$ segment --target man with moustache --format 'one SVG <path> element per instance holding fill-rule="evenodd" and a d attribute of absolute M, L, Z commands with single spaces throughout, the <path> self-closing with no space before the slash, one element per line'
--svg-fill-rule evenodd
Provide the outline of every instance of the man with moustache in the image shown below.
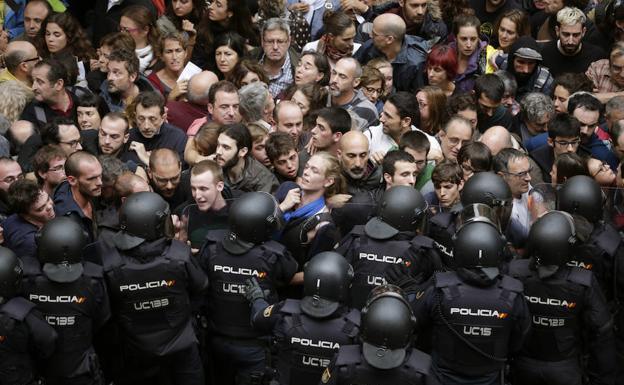
<path fill-rule="evenodd" d="M 355 58 L 347 57 L 337 61 L 335 66 L 331 70 L 329 89 L 333 106 L 340 107 L 348 111 L 352 111 L 359 117 L 367 122 L 367 126 L 376 124 L 378 121 L 378 113 L 376 108 L 366 97 L 360 89 L 358 89 L 362 73 L 362 69 L 360 64 Z"/>
<path fill-rule="evenodd" d="M 369 142 L 366 136 L 362 133 L 358 131 L 349 131 L 340 138 L 339 147 L 337 153 L 344 177 L 347 183 L 348 192 L 353 195 L 365 191 L 371 191 L 379 187 L 383 180 L 382 169 L 380 165 L 376 165 L 371 162 L 369 158 Z"/>
<path fill-rule="evenodd" d="M 12 213 L 11 210 L 8 198 L 8 191 L 11 185 L 16 181 L 23 178 L 22 168 L 20 167 L 19 163 L 12 159 L 7 157 L 0 157 L 0 220 L 2 220 Z"/>
<path fill-rule="evenodd" d="M 128 120 L 125 114 L 121 112 L 110 112 L 103 117 L 98 132 L 98 154 L 112 156 L 122 160 L 128 166 L 131 171 L 136 172 L 137 164 L 132 159 L 136 156 L 130 151 L 128 142 L 130 137 L 129 133 L 130 129 Z"/>
<path fill-rule="evenodd" d="M 511 47 L 507 63 L 503 65 L 509 73 L 515 77 L 518 87 L 516 93 L 516 99 L 521 100 L 523 96 L 530 92 L 540 92 L 547 95 L 552 95 L 554 79 L 549 70 L 540 64 L 544 61 L 539 51 L 538 43 L 531 36 L 521 36 Z"/>
<path fill-rule="evenodd" d="M 191 197 L 189 185 L 189 176 L 188 171 L 182 172 L 182 166 L 181 159 L 175 151 L 165 148 L 159 148 L 152 151 L 149 160 L 148 174 L 153 190 L 157 193 L 174 209 L 186 201 Z"/>

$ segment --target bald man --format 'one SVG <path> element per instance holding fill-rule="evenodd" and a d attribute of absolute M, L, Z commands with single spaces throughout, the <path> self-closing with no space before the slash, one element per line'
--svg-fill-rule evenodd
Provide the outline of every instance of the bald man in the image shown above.
<path fill-rule="evenodd" d="M 369 159 L 369 143 L 367 138 L 362 132 L 356 131 L 349 131 L 342 136 L 339 142 L 339 146 L 337 151 L 337 155 L 340 162 L 343 174 L 346 180 L 349 194 L 353 194 L 364 191 L 370 191 L 376 189 L 381 185 L 382 177 L 382 170 L 380 166 L 375 166 Z"/>
<path fill-rule="evenodd" d="M 375 106 L 368 99 L 359 88 L 362 72 L 362 68 L 359 62 L 353 58 L 349 57 L 345 57 L 337 61 L 335 65 L 331 70 L 329 89 L 332 106 L 344 108 L 346 110 L 354 113 L 370 125 L 374 125 L 378 123 L 378 112 Z"/>
<path fill-rule="evenodd" d="M 154 191 L 159 194 L 169 203 L 171 210 L 182 204 L 187 200 L 192 198 L 190 187 L 190 178 L 188 172 L 182 173 L 182 165 L 179 155 L 175 151 L 165 148 L 161 148 L 152 151 L 149 160 L 148 176 Z"/>
<path fill-rule="evenodd" d="M 364 64 L 374 58 L 383 57 L 393 64 L 393 84 L 396 90 L 413 92 L 422 85 L 417 75 L 419 68 L 426 58 L 429 45 L 421 36 L 406 35 L 406 25 L 403 19 L 395 14 L 385 13 L 376 17 L 373 22 L 371 37 L 358 51 L 354 57 Z"/>
<path fill-rule="evenodd" d="M 34 45 L 26 41 L 14 41 L 8 44 L 4 57 L 6 68 L 0 72 L 0 83 L 5 81 L 12 80 L 18 81 L 29 88 L 32 86 L 32 79 L 31 74 L 34 66 L 40 58 Z"/>
<path fill-rule="evenodd" d="M 196 119 L 200 119 L 205 117 L 207 113 L 208 95 L 211 86 L 218 81 L 217 75 L 210 71 L 203 71 L 194 75 L 189 79 L 187 89 L 186 95 L 178 100 L 170 100 L 167 102 L 168 114 L 167 113 L 168 122 L 175 126 L 180 128 L 186 132 L 191 125 Z"/>
<path fill-rule="evenodd" d="M 303 133 L 303 113 L 298 104 L 290 101 L 282 101 L 276 105 L 273 112 L 276 132 L 283 132 L 290 135 L 297 147 L 297 150 L 300 151 L 304 149 L 305 145 L 309 139 L 309 134 L 307 135 Z"/>

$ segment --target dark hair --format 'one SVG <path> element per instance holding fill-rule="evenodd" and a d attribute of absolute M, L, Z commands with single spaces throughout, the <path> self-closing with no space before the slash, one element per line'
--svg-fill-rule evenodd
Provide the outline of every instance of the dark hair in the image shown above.
<path fill-rule="evenodd" d="M 548 122 L 548 134 L 549 138 L 554 140 L 558 137 L 576 137 L 580 136 L 580 122 L 574 117 L 566 113 L 558 113 Z"/>
<path fill-rule="evenodd" d="M 406 131 L 401 137 L 399 144 L 399 150 L 405 150 L 405 148 L 409 148 L 415 151 L 423 151 L 428 155 L 430 148 L 430 143 L 428 137 L 423 133 L 419 131 Z"/>
<path fill-rule="evenodd" d="M 322 87 L 318 84 L 307 84 L 294 88 L 293 95 L 296 91 L 300 91 L 308 100 L 310 104 L 310 112 L 317 110 L 324 107 L 326 103 L 327 99 L 327 89 L 324 87 Z"/>
<path fill-rule="evenodd" d="M 47 25 L 53 23 L 58 25 L 66 35 L 66 47 L 61 51 L 67 51 L 81 60 L 88 62 L 89 59 L 95 58 L 96 53 L 89 40 L 85 32 L 82 28 L 78 20 L 68 12 L 66 12 L 49 14 L 45 21 L 42 24 L 39 34 L 44 37 Z M 46 45 L 44 52 L 50 54 Z"/>
<path fill-rule="evenodd" d="M 462 94 L 455 94 L 448 98 L 448 105 L 449 115 L 455 115 L 461 111 L 468 110 L 477 111 L 476 103 L 475 99 L 473 95 L 469 93 L 464 93 Z"/>
<path fill-rule="evenodd" d="M 386 173 L 393 176 L 396 170 L 396 163 L 402 161 L 404 162 L 415 163 L 415 160 L 412 155 L 402 150 L 393 150 L 387 152 L 383 159 L 382 164 L 382 170 L 384 174 Z"/>
<path fill-rule="evenodd" d="M 140 106 L 145 109 L 145 108 L 158 107 L 161 114 L 165 114 L 165 101 L 163 97 L 159 92 L 155 91 L 144 91 L 139 93 L 135 99 L 135 106 Z"/>
<path fill-rule="evenodd" d="M 431 177 L 434 187 L 438 187 L 442 183 L 449 182 L 447 183 L 459 184 L 463 181 L 463 172 L 461 167 L 455 161 L 449 160 L 443 160 L 434 167 Z"/>
<path fill-rule="evenodd" d="M 167 5 L 165 11 L 164 15 L 173 23 L 177 30 L 182 30 L 182 23 L 183 19 L 187 19 L 196 25 L 199 23 L 204 12 L 206 5 L 206 0 L 192 0 L 193 7 L 190 13 L 182 18 L 178 17 L 175 13 L 173 9 L 173 1 L 166 2 Z"/>
<path fill-rule="evenodd" d="M 207 122 L 200 127 L 198 131 L 194 137 L 195 146 L 199 153 L 204 156 L 212 154 L 216 151 L 220 127 L 217 123 L 211 122 Z"/>
<path fill-rule="evenodd" d="M 97 157 L 85 151 L 81 150 L 75 152 L 68 157 L 65 164 L 65 172 L 67 176 L 72 176 L 77 178 L 81 175 L 80 164 L 82 161 L 86 160 L 99 163 Z"/>
<path fill-rule="evenodd" d="M 497 103 L 501 101 L 504 95 L 505 91 L 505 87 L 503 82 L 497 75 L 493 74 L 486 74 L 478 77 L 475 82 L 474 91 L 475 95 L 477 99 L 483 94 L 489 99 Z"/>
<path fill-rule="evenodd" d="M 48 144 L 41 147 L 35 154 L 31 162 L 32 166 L 33 172 L 39 184 L 43 184 L 43 178 L 38 174 L 48 172 L 49 168 L 49 162 L 55 159 L 60 158 L 66 159 L 67 156 L 60 146 L 52 144 Z"/>
<path fill-rule="evenodd" d="M 324 32 L 328 34 L 332 34 L 334 36 L 338 36 L 342 34 L 346 30 L 351 27 L 355 26 L 352 18 L 344 12 L 340 11 L 334 11 L 326 10 L 323 15 L 323 20 Z"/>
<path fill-rule="evenodd" d="M 411 119 L 411 124 L 416 125 L 420 120 L 420 115 L 419 111 L 418 102 L 415 95 L 411 93 L 403 91 L 399 91 L 389 95 L 386 101 L 392 104 L 396 108 L 401 119 L 408 117 Z"/>
<path fill-rule="evenodd" d="M 271 162 L 275 161 L 281 156 L 287 155 L 289 153 L 293 150 L 297 151 L 297 147 L 292 138 L 288 133 L 282 132 L 272 132 L 269 136 L 265 144 L 265 149 L 267 156 Z"/>
<path fill-rule="evenodd" d="M 590 111 L 596 111 L 602 114 L 602 108 L 603 106 L 600 102 L 596 97 L 589 93 L 582 92 L 571 95 L 568 101 L 568 113 L 572 115 L 577 108 L 583 108 Z"/>
<path fill-rule="evenodd" d="M 214 43 L 215 55 L 217 48 L 225 46 L 231 49 L 237 53 L 239 63 L 244 57 L 246 53 L 245 41 L 242 36 L 235 32 L 226 32 L 217 36 Z M 217 69 L 215 71 L 222 76 L 224 75 Z"/>
<path fill-rule="evenodd" d="M 47 76 L 47 80 L 51 83 L 55 83 L 59 80 L 63 80 L 65 86 L 70 86 L 69 78 L 66 66 L 65 66 L 57 59 L 51 58 L 47 58 L 40 61 L 35 64 L 34 68 L 40 68 L 44 66 L 48 66 L 49 68 Z"/>
<path fill-rule="evenodd" d="M 234 69 L 229 77 L 232 83 L 238 88 L 242 88 L 242 80 L 247 74 L 251 72 L 257 74 L 260 81 L 269 84 L 269 79 L 263 67 L 257 61 L 245 59 L 238 62 Z"/>
<path fill-rule="evenodd" d="M 561 184 L 571 177 L 578 175 L 584 175 L 589 176 L 588 161 L 575 153 L 567 152 L 557 156 L 554 164 L 557 168 L 557 178 L 556 183 Z"/>
<path fill-rule="evenodd" d="M 113 61 L 125 63 L 125 68 L 129 74 L 139 74 L 140 65 L 139 60 L 135 52 L 128 50 L 124 49 L 112 50 L 109 56 L 109 62 Z"/>
<path fill-rule="evenodd" d="M 111 51 L 122 49 L 133 51 L 136 49 L 136 44 L 133 38 L 129 34 L 121 32 L 112 32 L 105 35 L 100 41 L 100 46 L 107 46 L 111 48 Z"/>
<path fill-rule="evenodd" d="M 324 119 L 330 127 L 332 133 L 340 132 L 344 134 L 351 130 L 351 123 L 352 125 L 351 117 L 348 112 L 344 109 L 339 107 L 327 107 L 318 111 L 317 117 Z"/>
<path fill-rule="evenodd" d="M 11 184 L 8 190 L 9 198 L 9 203 L 13 211 L 18 214 L 26 214 L 42 193 L 41 189 L 37 183 L 28 179 L 20 179 Z"/>
<path fill-rule="evenodd" d="M 104 120 L 104 118 L 112 120 L 121 120 L 125 122 L 125 127 L 124 135 L 128 134 L 130 126 L 130 124 L 127 116 L 124 112 L 118 111 L 111 111 L 102 116 L 102 120 Z"/>
<path fill-rule="evenodd" d="M 41 139 L 43 144 L 60 144 L 59 130 L 59 126 L 62 125 L 75 126 L 79 132 L 80 131 L 75 122 L 71 119 L 63 117 L 56 117 L 50 122 L 46 124 L 43 128 L 41 132 Z"/>
<path fill-rule="evenodd" d="M 86 93 L 77 98 L 76 107 L 95 107 L 98 111 L 99 115 L 103 118 L 108 112 L 108 109 L 106 104 L 98 94 Z"/>
<path fill-rule="evenodd" d="M 252 20 L 252 16 L 247 3 L 243 0 L 227 0 L 227 11 L 232 12 L 232 16 L 228 21 L 228 25 L 224 26 L 209 19 L 209 12 L 204 12 L 199 25 L 196 25 L 197 35 L 197 39 L 208 47 L 213 46 L 215 37 L 224 31 L 231 31 L 236 32 L 244 38 L 248 40 L 249 44 L 253 46 L 257 46 L 259 42 L 259 34 L 254 28 L 254 24 Z"/>
<path fill-rule="evenodd" d="M 317 82 L 319 85 L 324 86 L 328 85 L 330 76 L 330 70 L 331 68 L 328 60 L 326 56 L 316 51 L 311 51 L 309 50 L 302 53 L 300 59 L 301 64 L 301 59 L 305 56 L 312 56 L 314 59 L 314 64 L 319 72 L 323 74 L 323 76 L 320 81 Z"/>
<path fill-rule="evenodd" d="M 560 86 L 567 90 L 570 95 L 580 91 L 593 92 L 593 82 L 583 73 L 564 73 L 555 78 L 552 89 L 554 93 L 554 91 L 557 86 Z"/>
<path fill-rule="evenodd" d="M 493 33 L 497 35 L 502 19 L 506 18 L 512 22 L 513 22 L 516 28 L 516 33 L 518 37 L 531 35 L 531 25 L 529 21 L 529 18 L 526 12 L 520 9 L 510 9 L 499 16 L 496 21 L 494 26 Z"/>
<path fill-rule="evenodd" d="M 488 146 L 480 142 L 469 142 L 462 146 L 457 155 L 457 161 L 460 165 L 466 161 L 470 161 L 471 166 L 475 172 L 490 171 L 492 164 L 492 155 Z"/>
<path fill-rule="evenodd" d="M 229 81 L 225 80 L 221 80 L 211 86 L 208 95 L 208 104 L 214 104 L 216 95 L 219 91 L 227 93 L 238 93 L 238 90 L 234 84 Z"/>
<path fill-rule="evenodd" d="M 456 16 L 453 20 L 452 30 L 454 35 L 458 35 L 460 28 L 465 27 L 475 27 L 478 34 L 480 32 L 480 28 L 481 24 L 480 20 L 473 14 L 469 14 L 463 13 L 465 14 L 460 14 Z"/>
<path fill-rule="evenodd" d="M 508 170 L 509 162 L 513 159 L 517 159 L 528 158 L 527 154 L 519 150 L 512 148 L 503 148 L 493 159 L 493 171 L 497 173 L 500 172 L 507 172 Z"/>
<path fill-rule="evenodd" d="M 239 150 L 246 147 L 249 150 L 247 154 L 251 154 L 252 144 L 253 144 L 251 134 L 249 130 L 244 124 L 240 123 L 235 123 L 233 124 L 229 124 L 222 126 L 219 132 L 220 134 L 224 134 L 230 138 L 235 140 L 237 146 L 237 150 Z"/>

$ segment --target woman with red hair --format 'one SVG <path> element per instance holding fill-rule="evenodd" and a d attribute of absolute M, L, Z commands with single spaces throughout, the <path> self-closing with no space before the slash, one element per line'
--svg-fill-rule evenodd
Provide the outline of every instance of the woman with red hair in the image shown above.
<path fill-rule="evenodd" d="M 457 74 L 457 54 L 455 49 L 447 45 L 436 45 L 431 50 L 427 57 L 425 68 L 428 82 L 429 85 L 438 87 L 444 92 L 447 97 L 452 95 L 455 89 L 454 80 Z"/>

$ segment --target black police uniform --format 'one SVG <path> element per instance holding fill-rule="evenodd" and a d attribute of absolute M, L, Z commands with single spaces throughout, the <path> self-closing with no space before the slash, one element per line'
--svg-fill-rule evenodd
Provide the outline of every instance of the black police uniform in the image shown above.
<path fill-rule="evenodd" d="M 254 246 L 241 254 L 231 254 L 222 245 L 224 231 L 208 231 L 206 240 L 199 255 L 202 266 L 211 282 L 206 299 L 206 308 L 204 312 L 213 334 L 211 343 L 215 360 L 216 375 L 218 384 L 229 384 L 237 377 L 236 382 L 242 384 L 260 380 L 265 370 L 265 353 L 266 343 L 259 339 L 265 334 L 253 329 L 250 323 L 250 307 L 244 295 L 245 279 L 256 277 L 262 289 L 269 291 L 268 301 L 277 302 L 276 288 L 288 284 L 296 273 L 298 265 L 283 245 L 274 241 L 268 241 Z"/>
<path fill-rule="evenodd" d="M 279 384 L 287 385 L 291 384 L 312 385 L 318 384 L 320 378 L 323 371 L 329 364 L 332 358 L 341 346 L 356 343 L 359 330 L 360 314 L 358 310 L 341 307 L 329 317 L 321 318 L 314 318 L 304 313 L 298 300 L 288 299 L 275 305 L 269 305 L 265 300 L 259 299 L 252 304 L 252 323 L 255 329 L 271 331 L 276 340 L 276 377 Z"/>
<path fill-rule="evenodd" d="M 524 259 L 511 262 L 508 273 L 524 282 L 524 292 L 532 317 L 532 327 L 526 339 L 522 350 L 514 361 L 514 384 L 582 384 L 583 373 L 580 364 L 581 356 L 584 352 L 582 335 L 586 334 L 593 354 L 593 365 L 588 366 L 588 373 L 592 384 L 604 384 L 613 383 L 615 368 L 615 350 L 612 327 L 612 318 L 603 295 L 597 282 L 590 271 L 578 268 L 562 267 L 550 277 L 539 279 L 533 260 Z"/>
<path fill-rule="evenodd" d="M 153 241 L 147 241 L 127 251 L 121 251 L 107 244 L 99 244 L 101 255 L 105 255 L 104 262 L 104 269 L 116 318 L 122 339 L 122 351 L 119 357 L 124 366 L 116 375 L 115 383 L 126 384 L 153 383 L 149 376 L 161 378 L 167 374 L 175 384 L 196 385 L 204 384 L 204 376 L 197 346 L 198 342 L 192 324 L 190 294 L 198 294 L 206 288 L 208 283 L 206 276 L 193 259 L 189 247 L 182 242 L 161 238 Z"/>
<path fill-rule="evenodd" d="M 37 383 L 37 369 L 35 363 L 36 359 L 48 359 L 54 351 L 57 338 L 57 332 L 45 320 L 35 308 L 35 304 L 20 297 L 15 297 L 0 306 L 0 383 L 8 385 L 28 385 Z"/>
<path fill-rule="evenodd" d="M 83 275 L 73 282 L 61 283 L 52 281 L 45 273 L 33 264 L 24 265 L 23 295 L 35 304 L 46 320 L 57 332 L 59 336 L 54 353 L 46 362 L 45 376 L 47 384 L 102 384 L 102 376 L 98 358 L 93 347 L 94 334 L 108 321 L 111 315 L 109 301 L 104 282 L 102 268 L 94 264 L 83 262 Z"/>
<path fill-rule="evenodd" d="M 415 297 L 412 303 L 415 315 L 421 324 L 433 322 L 433 360 L 432 371 L 443 384 L 462 384 L 468 381 L 472 384 L 500 384 L 502 371 L 507 357 L 521 347 L 523 339 L 530 325 L 530 320 L 527 305 L 522 295 L 523 287 L 521 282 L 508 276 L 501 276 L 491 279 L 483 275 L 480 270 L 459 268 L 457 272 L 441 272 L 434 275 L 434 286 L 429 288 L 424 295 Z"/>

